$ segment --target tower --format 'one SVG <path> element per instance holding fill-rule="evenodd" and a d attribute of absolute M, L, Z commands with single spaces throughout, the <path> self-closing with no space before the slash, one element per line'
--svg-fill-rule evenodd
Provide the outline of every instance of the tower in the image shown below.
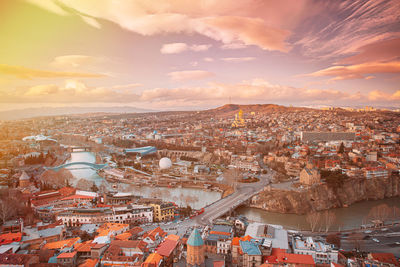
<path fill-rule="evenodd" d="M 205 266 L 205 249 L 203 240 L 197 228 L 195 228 L 190 235 L 187 241 L 187 259 L 186 257 L 187 265 L 188 267 L 201 266 Z"/>

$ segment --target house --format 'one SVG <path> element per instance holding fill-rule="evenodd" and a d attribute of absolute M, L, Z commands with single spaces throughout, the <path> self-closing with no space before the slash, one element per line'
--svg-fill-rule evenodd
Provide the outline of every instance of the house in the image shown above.
<path fill-rule="evenodd" d="M 142 264 L 141 267 L 158 267 L 162 266 L 163 262 L 163 256 L 162 256 L 157 253 L 151 253 Z"/>
<path fill-rule="evenodd" d="M 154 229 L 149 231 L 143 235 L 143 241 L 147 243 L 149 247 L 153 247 L 154 248 L 158 246 L 166 235 L 167 235 L 167 233 L 163 231 L 161 227 L 158 227 Z"/>
<path fill-rule="evenodd" d="M 164 264 L 165 267 L 171 267 L 173 266 L 174 258 L 178 256 L 178 250 L 179 238 L 178 240 L 171 238 L 167 238 L 157 247 L 156 252 L 162 257 Z"/>
<path fill-rule="evenodd" d="M 261 251 L 259 247 L 259 244 L 254 241 L 244 241 L 240 240 L 239 243 L 242 254 L 240 258 L 241 266 L 246 267 L 260 266 L 262 262 L 262 255 Z"/>
<path fill-rule="evenodd" d="M 61 254 L 57 256 L 57 263 L 63 265 L 61 266 L 70 267 L 74 267 L 76 266 L 77 256 L 77 252 L 75 251 L 71 252 L 67 252 L 61 253 Z"/>
<path fill-rule="evenodd" d="M 304 185 L 311 185 L 319 183 L 321 179 L 321 175 L 318 169 L 314 167 L 315 168 L 309 168 L 311 167 L 307 166 L 305 168 L 304 167 L 300 173 L 300 183 Z"/>
<path fill-rule="evenodd" d="M 300 238 L 294 238 L 294 236 L 292 240 L 293 248 L 293 252 L 296 254 L 311 255 L 313 258 L 316 264 L 327 264 L 333 262 L 337 263 L 338 259 L 338 250 L 333 247 L 335 246 L 318 241 L 315 241 L 312 237 L 308 237 L 304 240 Z"/>
<path fill-rule="evenodd" d="M 304 267 L 314 267 L 315 265 L 314 259 L 311 255 L 307 255 L 297 254 L 286 253 L 286 251 L 281 249 L 273 248 L 270 256 L 267 257 L 265 263 L 260 266 L 261 267 L 270 267 L 281 266 Z"/>
<path fill-rule="evenodd" d="M 400 262 L 394 257 L 393 253 L 369 253 L 368 255 L 368 259 L 379 262 L 383 263 L 387 263 L 396 266 L 400 266 Z"/>
<path fill-rule="evenodd" d="M 101 260 L 101 264 L 104 266 L 112 266 L 119 265 L 140 266 L 143 261 L 144 254 L 147 252 L 147 246 L 145 242 L 137 240 L 133 241 L 127 241 L 113 240 L 105 252 L 103 257 Z"/>

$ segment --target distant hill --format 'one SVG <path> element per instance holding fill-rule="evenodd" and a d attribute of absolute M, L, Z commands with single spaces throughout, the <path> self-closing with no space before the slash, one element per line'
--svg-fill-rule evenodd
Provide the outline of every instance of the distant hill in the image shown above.
<path fill-rule="evenodd" d="M 231 104 L 227 104 L 220 107 L 215 108 L 204 111 L 203 112 L 207 113 L 211 113 L 215 115 L 226 116 L 231 116 L 239 111 L 240 109 L 246 114 L 253 112 L 260 114 L 261 113 L 281 112 L 286 111 L 294 111 L 307 110 L 310 108 L 296 107 L 287 107 L 279 105 L 273 104 L 255 104 L 247 105 Z"/>
<path fill-rule="evenodd" d="M 34 108 L 20 109 L 14 110 L 0 111 L 0 120 L 14 120 L 30 118 L 36 117 L 49 116 L 70 115 L 96 113 L 110 113 L 114 114 L 127 113 L 137 113 L 154 112 L 154 110 L 136 108 L 132 107 L 124 106 L 122 107 L 48 107 Z"/>

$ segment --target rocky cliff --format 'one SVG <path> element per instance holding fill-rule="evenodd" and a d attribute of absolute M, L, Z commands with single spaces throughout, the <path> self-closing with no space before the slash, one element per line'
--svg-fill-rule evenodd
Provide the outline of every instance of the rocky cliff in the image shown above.
<path fill-rule="evenodd" d="M 273 212 L 284 213 L 289 213 L 304 214 L 313 211 L 318 211 L 346 206 L 364 200 L 375 200 L 398 196 L 400 196 L 400 176 L 393 176 L 387 179 L 372 179 L 368 180 L 362 179 L 347 179 L 341 188 L 334 189 L 325 184 L 315 185 L 307 189 L 300 191 L 296 191 L 282 190 L 270 188 L 262 192 L 257 196 L 253 198 L 251 206 Z"/>

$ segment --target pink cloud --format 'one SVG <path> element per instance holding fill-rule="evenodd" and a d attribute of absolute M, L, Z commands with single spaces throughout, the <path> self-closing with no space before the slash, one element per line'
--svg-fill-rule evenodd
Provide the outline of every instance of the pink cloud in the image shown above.
<path fill-rule="evenodd" d="M 255 57 L 230 57 L 226 58 L 221 58 L 221 60 L 228 62 L 241 62 L 252 61 L 256 59 Z"/>
<path fill-rule="evenodd" d="M 333 77 L 333 80 L 358 79 L 366 78 L 370 80 L 371 76 L 365 76 L 366 74 L 387 73 L 400 73 L 400 62 L 386 62 L 384 63 L 365 63 L 353 65 L 345 66 L 334 66 L 309 74 L 309 76 L 319 77 L 322 76 L 329 76 Z"/>
<path fill-rule="evenodd" d="M 345 58 L 339 61 L 340 64 L 356 64 L 368 62 L 387 61 L 392 61 L 400 58 L 400 37 L 395 39 L 386 40 L 377 42 L 363 46 L 357 49 L 358 53 L 353 56 Z"/>
<path fill-rule="evenodd" d="M 200 70 L 190 70 L 188 71 L 180 71 L 172 72 L 168 73 L 168 77 L 169 76 L 171 80 L 176 81 L 194 80 L 198 80 L 208 78 L 214 76 L 214 74 L 208 71 Z"/>

